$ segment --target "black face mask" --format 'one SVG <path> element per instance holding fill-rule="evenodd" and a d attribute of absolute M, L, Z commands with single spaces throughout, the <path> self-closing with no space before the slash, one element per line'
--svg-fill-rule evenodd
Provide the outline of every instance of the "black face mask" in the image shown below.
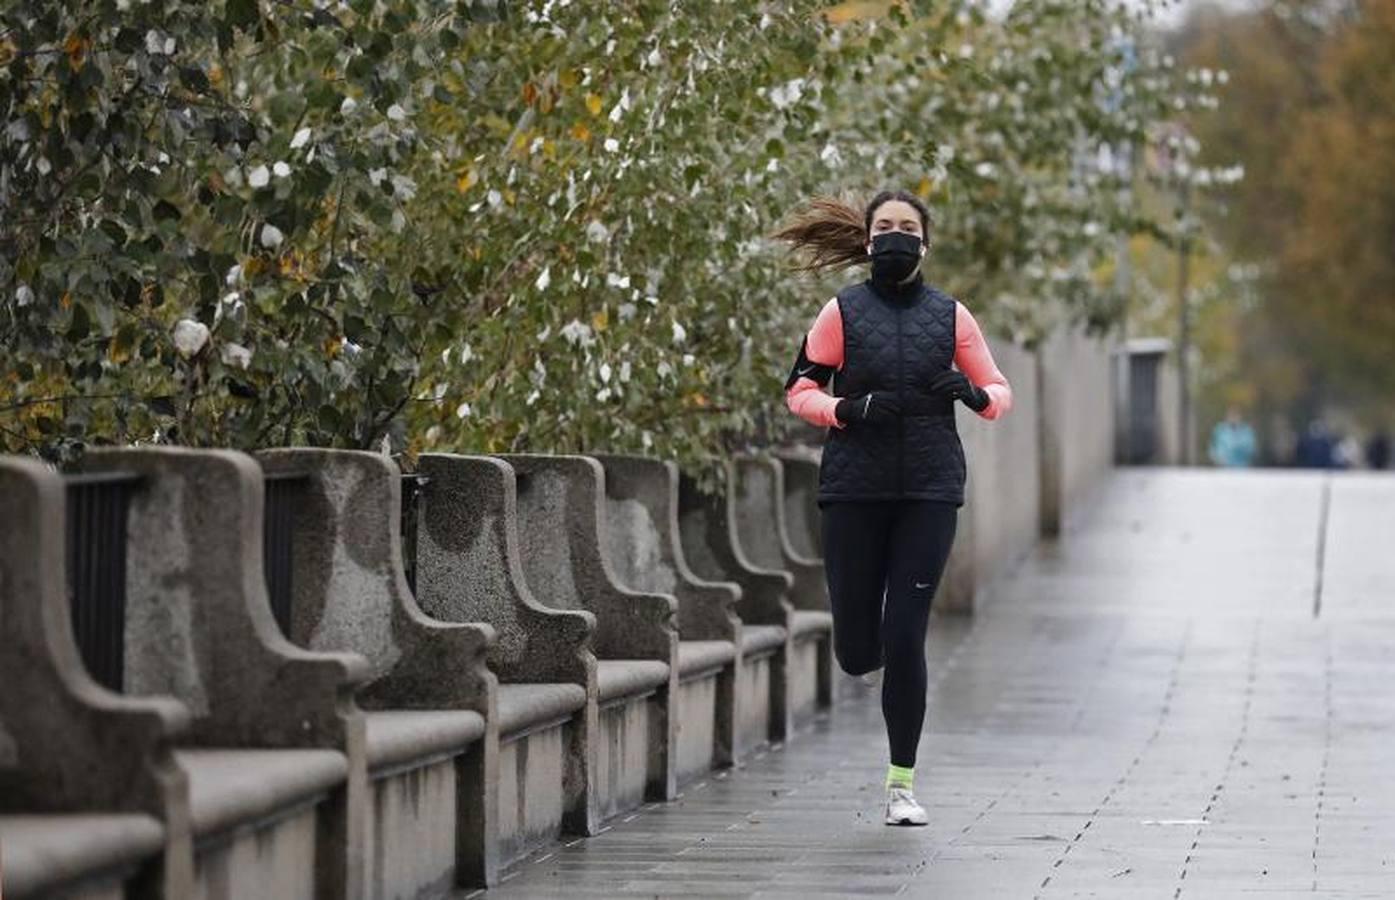
<path fill-rule="evenodd" d="M 873 238 L 871 254 L 872 266 L 872 279 L 877 282 L 892 285 L 898 285 L 911 279 L 917 270 L 921 259 L 922 240 L 919 236 L 897 231 L 880 233 Z"/>

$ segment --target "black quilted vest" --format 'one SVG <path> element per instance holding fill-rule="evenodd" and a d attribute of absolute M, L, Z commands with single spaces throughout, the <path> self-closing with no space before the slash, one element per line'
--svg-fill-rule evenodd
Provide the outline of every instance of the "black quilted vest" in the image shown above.
<path fill-rule="evenodd" d="M 952 367 L 956 343 L 956 307 L 953 298 L 923 283 L 905 297 L 883 296 L 868 281 L 843 289 L 837 296 L 844 332 L 844 366 L 834 377 L 831 393 L 842 398 L 872 391 L 896 392 L 906 413 L 899 421 L 884 425 L 854 423 L 845 428 L 828 428 L 820 470 L 819 502 L 919 499 L 963 504 L 966 469 L 963 449 L 956 428 L 952 401 L 929 396 L 928 385 L 933 376 Z"/>

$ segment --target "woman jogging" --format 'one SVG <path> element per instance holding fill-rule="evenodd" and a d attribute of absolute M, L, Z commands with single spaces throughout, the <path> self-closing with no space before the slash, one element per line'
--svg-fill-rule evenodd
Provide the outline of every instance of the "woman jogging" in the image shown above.
<path fill-rule="evenodd" d="M 788 408 L 811 424 L 828 428 L 820 469 L 819 503 L 836 657 L 846 673 L 862 676 L 884 666 L 881 701 L 890 747 L 886 816 L 887 825 L 925 825 L 928 817 L 913 795 L 913 773 L 926 704 L 927 680 L 925 641 L 931 602 L 954 539 L 958 507 L 964 503 L 965 459 L 955 424 L 953 403 L 960 400 L 984 419 L 997 419 L 1011 408 L 1011 387 L 997 368 L 976 321 L 961 303 L 925 283 L 919 268 L 928 246 L 928 212 L 918 197 L 903 191 L 878 194 L 863 212 L 834 200 L 818 200 L 775 236 L 807 254 L 806 270 L 837 269 L 871 261 L 871 278 L 843 289 L 822 308 L 803 342 L 785 388 Z M 820 390 L 832 381 L 831 395 Z"/>

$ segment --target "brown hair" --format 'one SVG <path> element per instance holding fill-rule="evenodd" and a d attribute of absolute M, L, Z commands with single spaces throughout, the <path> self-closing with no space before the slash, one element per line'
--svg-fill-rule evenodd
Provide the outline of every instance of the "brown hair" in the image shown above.
<path fill-rule="evenodd" d="M 891 201 L 903 201 L 915 208 L 920 216 L 924 238 L 928 240 L 930 226 L 928 209 L 919 197 L 907 191 L 884 191 L 877 194 L 863 210 L 859 210 L 846 201 L 832 197 L 816 197 L 794 215 L 791 220 L 772 235 L 774 239 L 787 242 L 795 252 L 803 253 L 803 261 L 795 265 L 799 270 L 812 272 L 828 269 L 844 269 L 868 261 L 866 247 L 874 214 L 884 204 Z"/>

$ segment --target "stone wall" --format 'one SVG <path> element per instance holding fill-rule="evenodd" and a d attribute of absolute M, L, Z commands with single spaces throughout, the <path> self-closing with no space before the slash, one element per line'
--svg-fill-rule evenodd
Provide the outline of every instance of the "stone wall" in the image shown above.
<path fill-rule="evenodd" d="M 1113 395 L 1112 344 L 1075 332 L 1061 332 L 1044 346 L 1042 356 L 1045 371 L 1044 414 L 1047 438 L 1043 440 L 1043 487 L 1042 520 L 1044 535 L 1056 534 L 1069 523 L 1073 510 L 1080 508 L 1113 461 L 1116 410 Z M 1050 454 L 1056 454 L 1054 465 Z"/>
<path fill-rule="evenodd" d="M 1013 569 L 1041 538 L 1056 536 L 1075 510 L 1086 505 L 1091 490 L 1113 463 L 1114 411 L 1109 342 L 1094 340 L 1076 332 L 1056 336 L 1034 353 L 1000 340 L 993 344 L 994 358 L 1014 389 L 1013 410 L 997 421 L 985 421 L 961 406 L 956 413 L 968 463 L 968 488 L 955 547 L 935 605 L 941 613 L 967 613 L 995 580 Z"/>

